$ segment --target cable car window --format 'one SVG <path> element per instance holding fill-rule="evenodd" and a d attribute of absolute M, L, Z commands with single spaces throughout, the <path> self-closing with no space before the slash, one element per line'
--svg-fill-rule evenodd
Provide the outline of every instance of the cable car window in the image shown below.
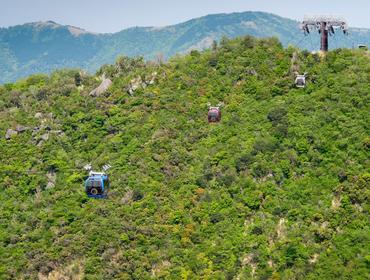
<path fill-rule="evenodd" d="M 211 111 L 209 114 L 210 118 L 211 117 L 217 118 L 218 116 L 218 112 L 216 111 Z"/>
<path fill-rule="evenodd" d="M 88 181 L 87 183 L 87 187 L 101 187 L 101 182 L 99 181 L 93 180 L 95 181 Z"/>
<path fill-rule="evenodd" d="M 99 181 L 93 181 L 93 186 L 96 187 L 101 187 L 101 182 Z"/>

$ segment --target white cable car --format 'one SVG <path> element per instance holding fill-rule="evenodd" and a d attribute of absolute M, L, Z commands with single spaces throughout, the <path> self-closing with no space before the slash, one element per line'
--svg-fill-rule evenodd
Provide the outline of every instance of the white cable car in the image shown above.
<path fill-rule="evenodd" d="M 297 74 L 299 75 L 296 75 L 295 83 L 296 87 L 301 88 L 305 88 L 306 84 L 306 73 L 302 75 Z"/>

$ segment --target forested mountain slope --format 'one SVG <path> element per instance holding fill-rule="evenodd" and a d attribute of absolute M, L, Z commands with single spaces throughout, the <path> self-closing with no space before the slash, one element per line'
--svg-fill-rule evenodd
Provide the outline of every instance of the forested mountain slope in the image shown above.
<path fill-rule="evenodd" d="M 49 73 L 54 70 L 69 67 L 73 67 L 88 68 L 88 61 L 94 57 L 99 50 L 103 47 L 104 43 L 110 36 L 90 33 L 76 27 L 60 25 L 52 21 L 31 23 L 5 28 L 0 28 L 0 83 L 10 82 L 20 78 L 36 73 Z"/>
<path fill-rule="evenodd" d="M 318 50 L 320 41 L 317 32 L 312 32 L 311 36 L 305 37 L 300 29 L 297 21 L 285 18 L 270 13 L 250 12 L 223 14 L 215 14 L 189 20 L 185 22 L 169 26 L 159 27 L 133 27 L 111 34 L 95 34 L 73 26 L 61 25 L 51 21 L 30 23 L 6 28 L 0 28 L 0 83 L 11 82 L 35 73 L 49 73 L 55 69 L 77 67 L 94 72 L 102 65 L 106 63 L 114 63 L 118 55 L 132 56 L 143 56 L 147 59 L 154 60 L 159 55 L 167 59 L 178 53 L 186 53 L 193 49 L 209 48 L 214 40 L 218 41 L 224 36 L 231 38 L 239 36 L 250 35 L 257 37 L 277 37 L 286 47 L 290 44 L 309 50 Z M 338 31 L 336 35 L 330 38 L 330 48 L 346 47 L 351 48 L 361 44 L 370 45 L 370 30 L 365 28 L 351 28 L 348 36 L 344 36 Z"/>
<path fill-rule="evenodd" d="M 50 76 L 37 75 L 0 87 L 0 279 L 182 279 L 367 279 L 370 273 L 369 234 L 369 114 L 370 70 L 369 53 L 365 51 L 340 49 L 321 56 L 291 48 L 285 49 L 274 39 L 256 39 L 245 37 L 232 40 L 222 40 L 220 44 L 204 52 L 193 51 L 184 57 L 178 56 L 161 65 L 146 63 L 140 59 L 120 58 L 116 64 L 102 67 L 97 76 L 88 76 L 75 70 L 56 71 Z M 84 192 L 83 181 L 87 173 L 82 169 L 89 162 L 97 169 L 107 162 L 113 166 L 110 171 L 111 189 L 107 199 L 89 199 Z M 207 102 L 223 102 L 221 123 L 207 124 Z M 88 95 L 100 82 L 98 77 L 103 74 L 114 82 L 107 92 L 98 96 Z M 294 87 L 294 71 L 308 72 L 308 86 L 302 90 Z"/>

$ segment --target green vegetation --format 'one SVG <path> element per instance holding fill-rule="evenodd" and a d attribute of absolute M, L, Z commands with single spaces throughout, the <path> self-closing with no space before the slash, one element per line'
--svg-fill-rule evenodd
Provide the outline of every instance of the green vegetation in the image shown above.
<path fill-rule="evenodd" d="M 365 51 L 341 49 L 329 52 L 325 57 L 291 48 L 286 49 L 275 39 L 256 39 L 245 37 L 232 40 L 224 39 L 210 50 L 175 57 L 165 64 L 146 63 L 141 59 L 120 58 L 115 65 L 102 66 L 96 77 L 83 74 L 76 70 L 57 71 L 49 76 L 37 75 L 0 88 L 0 258 L 0 279 L 33 279 L 55 275 L 90 279 L 368 279 L 370 274 L 369 183 L 369 114 L 370 70 L 369 53 Z M 100 200 L 86 198 L 82 181 L 86 175 L 82 167 L 90 162 L 97 168 L 108 162 L 112 165 L 110 199 Z M 207 102 L 215 104 L 222 101 L 225 105 L 222 110 L 223 118 L 219 124 L 207 124 Z M 293 86 L 292 53 L 297 53 L 294 67 L 309 74 L 307 87 L 299 90 Z M 104 73 L 114 81 L 108 92 L 97 97 L 90 96 L 89 92 L 100 84 L 98 76 Z M 133 80 L 146 80 L 154 77 L 154 84 L 138 87 L 132 95 L 127 93 Z M 19 130 L 8 141 L 4 137 L 8 129 Z"/>

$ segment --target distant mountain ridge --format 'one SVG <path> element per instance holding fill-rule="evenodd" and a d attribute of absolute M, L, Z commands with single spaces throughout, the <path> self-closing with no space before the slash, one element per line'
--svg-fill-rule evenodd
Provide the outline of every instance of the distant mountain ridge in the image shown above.
<path fill-rule="evenodd" d="M 143 56 L 148 59 L 154 59 L 160 52 L 166 59 L 178 53 L 184 53 L 192 49 L 200 49 L 209 47 L 214 40 L 219 40 L 224 36 L 232 38 L 248 34 L 257 37 L 277 37 L 284 45 L 293 44 L 301 48 L 313 50 L 318 48 L 318 34 L 313 34 L 305 39 L 298 27 L 298 22 L 269 13 L 259 12 L 242 12 L 244 13 L 221 14 L 210 15 L 190 20 L 179 24 L 162 27 L 132 27 L 113 34 L 102 34 L 90 32 L 80 28 L 68 25 L 61 25 L 52 21 L 31 23 L 5 28 L 0 28 L 0 83 L 10 82 L 34 73 L 47 73 L 60 68 L 82 68 L 91 72 L 96 71 L 101 65 L 114 62 L 118 55 L 137 56 Z M 352 28 L 349 37 L 340 36 L 331 38 L 331 47 L 352 47 L 358 44 L 370 44 L 370 30 L 362 28 Z"/>
<path fill-rule="evenodd" d="M 53 29 L 67 27 L 69 31 L 73 36 L 77 37 L 83 34 L 93 34 L 97 35 L 100 33 L 98 33 L 87 31 L 86 30 L 79 27 L 74 26 L 70 25 L 62 25 L 50 20 L 49 21 L 43 22 L 35 22 L 26 24 L 24 25 L 29 25 L 34 26 L 41 29 L 44 28 L 55 28 Z"/>

